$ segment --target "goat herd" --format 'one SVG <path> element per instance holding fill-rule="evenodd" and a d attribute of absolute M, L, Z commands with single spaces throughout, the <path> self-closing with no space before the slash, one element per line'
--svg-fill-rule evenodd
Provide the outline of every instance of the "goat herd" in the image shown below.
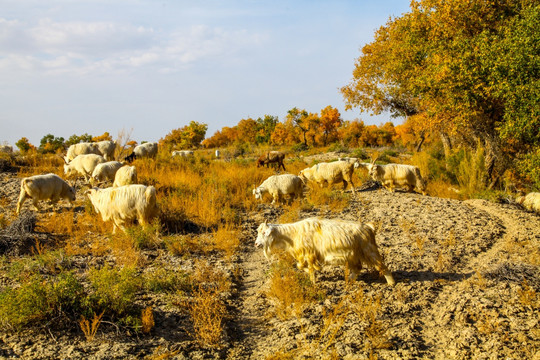
<path fill-rule="evenodd" d="M 308 218 L 291 224 L 260 224 L 255 245 L 262 246 L 267 258 L 273 248 L 285 249 L 295 258 L 298 268 L 309 272 L 311 281 L 315 282 L 315 271 L 320 269 L 323 264 L 345 265 L 350 271 L 350 275 L 353 279 L 364 264 L 374 268 L 382 274 L 390 285 L 395 284 L 392 274 L 383 262 L 375 241 L 375 229 L 373 224 L 333 219 Z M 137 158 L 155 157 L 158 149 L 157 143 L 145 143 L 134 148 L 133 152 L 125 158 L 123 162 L 113 161 L 116 143 L 110 140 L 93 143 L 81 143 L 70 146 L 65 157 L 64 173 L 68 176 L 80 174 L 90 183 L 112 181 L 112 188 L 91 188 L 86 193 L 97 213 L 101 215 L 103 221 L 113 220 L 113 233 L 119 228 L 125 231 L 125 226 L 136 221 L 143 226 L 148 224 L 157 213 L 156 198 L 156 189 L 152 186 L 137 184 L 137 172 L 135 166 L 125 165 Z M 371 163 L 362 163 L 356 158 L 341 158 L 337 161 L 318 164 L 300 171 L 299 175 L 281 174 L 271 176 L 252 192 L 256 199 L 262 199 L 265 194 L 272 195 L 272 204 L 281 202 L 286 195 L 291 200 L 303 196 L 303 186 L 309 181 L 317 183 L 322 187 L 342 182 L 345 191 L 350 183 L 354 194 L 355 188 L 352 177 L 355 168 L 363 167 L 368 170 L 370 176 L 392 192 L 398 187 L 404 187 L 411 192 L 415 190 L 425 195 L 427 186 L 416 166 L 397 164 L 378 165 L 375 158 Z M 72 203 L 75 199 L 75 188 L 54 173 L 23 178 L 16 213 L 19 214 L 22 205 L 27 198 L 32 198 L 35 210 L 40 199 L 55 202 L 62 198 Z M 280 169 L 285 170 L 284 162 L 285 154 L 278 151 L 268 151 L 257 160 L 257 167 L 274 164 Z M 516 200 L 532 210 L 540 211 L 540 193 L 532 193 Z M 173 151 L 172 156 L 188 157 L 194 155 L 193 150 Z"/>

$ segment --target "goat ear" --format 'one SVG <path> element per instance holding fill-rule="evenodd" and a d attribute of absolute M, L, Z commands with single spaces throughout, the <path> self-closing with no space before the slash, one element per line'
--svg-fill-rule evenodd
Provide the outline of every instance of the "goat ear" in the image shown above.
<path fill-rule="evenodd" d="M 264 236 L 268 237 L 271 233 L 272 228 L 271 227 L 267 228 L 264 232 Z"/>

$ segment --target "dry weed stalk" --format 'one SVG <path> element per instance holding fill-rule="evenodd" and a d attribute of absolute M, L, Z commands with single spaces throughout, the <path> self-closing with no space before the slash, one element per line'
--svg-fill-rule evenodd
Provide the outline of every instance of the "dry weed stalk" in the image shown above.
<path fill-rule="evenodd" d="M 91 323 L 83 316 L 80 321 L 79 323 L 80 327 L 84 334 L 87 341 L 93 341 L 93 338 L 94 339 L 98 329 L 101 322 L 101 319 L 104 313 L 104 311 L 99 315 L 94 314 L 94 317 Z"/>
<path fill-rule="evenodd" d="M 336 340 L 339 333 L 343 327 L 347 316 L 349 312 L 348 306 L 346 297 L 339 301 L 330 312 L 324 311 L 323 314 L 323 325 L 317 342 L 320 344 L 323 353 L 325 353 L 330 346 L 334 346 L 336 344 Z"/>
<path fill-rule="evenodd" d="M 485 277 L 477 270 L 474 275 L 469 278 L 468 282 L 469 284 L 475 286 L 480 289 L 483 290 L 487 287 L 487 281 Z"/>
<path fill-rule="evenodd" d="M 381 296 L 379 295 L 375 296 L 375 298 L 370 298 L 364 295 L 362 288 L 357 291 L 357 292 L 351 295 L 352 310 L 356 315 L 360 319 L 368 324 L 365 333 L 370 342 L 366 344 L 367 349 L 365 350 L 373 351 L 373 349 L 381 349 L 388 348 L 392 345 L 387 336 L 387 326 L 380 320 L 378 318 L 381 311 Z"/>
<path fill-rule="evenodd" d="M 523 306 L 528 307 L 536 311 L 540 308 L 540 302 L 538 298 L 537 292 L 531 286 L 530 287 L 525 279 L 522 284 L 522 289 L 517 290 L 518 294 L 518 298 L 520 302 Z"/>
<path fill-rule="evenodd" d="M 226 308 L 224 303 L 220 300 L 218 292 L 214 289 L 204 289 L 201 285 L 194 295 L 193 301 L 189 305 L 189 310 L 193 323 L 196 338 L 201 344 L 212 347 L 219 347 L 223 337 L 223 323 L 226 313 Z"/>
<path fill-rule="evenodd" d="M 141 264 L 143 260 L 143 257 L 140 251 L 135 248 L 133 240 L 129 237 L 122 233 L 118 233 L 120 234 L 111 235 L 109 243 L 109 247 L 113 255 L 115 256 L 117 264 L 122 265 L 134 265 Z"/>
<path fill-rule="evenodd" d="M 35 240 L 35 244 L 32 250 L 32 252 L 36 255 L 42 255 L 45 253 L 45 249 L 44 247 L 39 240 L 39 239 L 36 238 Z"/>
<path fill-rule="evenodd" d="M 412 255 L 416 257 L 419 257 L 423 255 L 424 253 L 424 245 L 426 241 L 427 238 L 426 237 L 416 236 L 415 240 L 415 244 L 417 248 L 417 249 L 412 252 Z"/>
<path fill-rule="evenodd" d="M 498 312 L 494 309 L 490 310 L 483 310 L 470 316 L 476 321 L 475 326 L 479 332 L 485 335 L 489 335 L 499 331 L 501 327 L 501 322 L 499 319 Z"/>
<path fill-rule="evenodd" d="M 155 324 L 153 315 L 152 308 L 153 307 L 149 306 L 142 310 L 141 318 L 142 322 L 142 332 L 146 334 L 150 333 L 150 332 L 153 328 Z"/>
<path fill-rule="evenodd" d="M 144 360 L 165 360 L 174 358 L 179 352 L 179 350 L 171 351 L 163 351 L 161 350 L 161 346 L 158 346 L 153 352 L 153 353 L 144 357 Z"/>
<path fill-rule="evenodd" d="M 448 270 L 451 268 L 451 256 L 448 256 L 450 255 L 444 253 L 443 251 L 439 250 L 437 256 L 437 261 L 435 265 L 435 270 L 440 272 Z"/>
<path fill-rule="evenodd" d="M 214 267 L 203 260 L 196 260 L 194 265 L 195 267 L 192 277 L 194 283 L 198 283 L 202 286 L 205 286 L 209 288 L 214 288 L 217 293 L 225 292 L 230 290 L 231 284 L 225 273 Z"/>
<path fill-rule="evenodd" d="M 274 255 L 280 257 L 279 262 L 275 265 L 270 275 L 269 286 L 267 292 L 267 296 L 275 300 L 274 312 L 277 317 L 283 320 L 287 320 L 293 316 L 299 317 L 306 305 L 312 302 L 321 295 L 321 291 L 317 290 L 310 281 L 306 273 L 300 272 L 293 267 L 294 260 L 287 254 L 281 252 Z"/>

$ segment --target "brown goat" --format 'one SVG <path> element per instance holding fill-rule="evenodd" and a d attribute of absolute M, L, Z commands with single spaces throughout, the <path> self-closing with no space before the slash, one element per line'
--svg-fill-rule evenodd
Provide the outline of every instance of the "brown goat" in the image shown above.
<path fill-rule="evenodd" d="M 277 151 L 270 151 L 260 156 L 257 161 L 257 167 L 259 167 L 265 165 L 268 167 L 269 164 L 277 164 L 278 166 L 278 170 L 282 167 L 284 171 L 286 170 L 283 161 L 285 157 L 285 154 L 281 152 Z"/>

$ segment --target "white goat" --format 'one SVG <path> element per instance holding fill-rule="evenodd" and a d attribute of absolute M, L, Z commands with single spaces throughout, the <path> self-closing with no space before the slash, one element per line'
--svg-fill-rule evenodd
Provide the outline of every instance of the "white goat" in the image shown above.
<path fill-rule="evenodd" d="M 158 144 L 155 142 L 149 142 L 136 146 L 133 151 L 133 152 L 137 158 L 146 157 L 154 157 L 157 155 L 158 149 Z"/>
<path fill-rule="evenodd" d="M 183 157 L 187 157 L 194 156 L 194 151 L 190 150 L 181 150 L 177 151 L 172 151 L 172 157 L 178 157 L 176 156 Z"/>
<path fill-rule="evenodd" d="M 90 189 L 87 193 L 88 197 L 97 213 L 101 215 L 103 221 L 113 220 L 113 234 L 118 227 L 125 232 L 126 230 L 126 225 L 137 221 L 140 225 L 145 226 L 149 224 L 157 212 L 156 199 L 156 189 L 152 186 L 148 186 L 136 184 L 132 185 L 128 185 L 103 189 Z"/>
<path fill-rule="evenodd" d="M 88 181 L 94 170 L 97 165 L 101 163 L 105 163 L 106 161 L 101 155 L 93 154 L 82 154 L 84 155 L 79 155 L 73 159 L 70 163 L 66 163 L 64 166 L 64 174 L 68 176 L 79 174 L 83 175 L 86 181 Z"/>
<path fill-rule="evenodd" d="M 315 270 L 320 270 L 323 264 L 345 265 L 350 271 L 351 278 L 355 279 L 363 264 L 373 267 L 382 274 L 390 285 L 394 285 L 395 281 L 391 273 L 385 265 L 376 245 L 374 225 L 370 223 L 364 224 L 352 221 L 309 218 L 293 223 L 280 225 L 263 223 L 258 227 L 258 236 L 254 245 L 263 247 L 264 253 L 267 258 L 273 248 L 281 248 L 289 252 L 296 259 L 298 269 L 303 269 L 310 274 L 311 281 L 315 283 Z"/>
<path fill-rule="evenodd" d="M 114 180 L 113 187 L 117 187 L 125 185 L 136 184 L 137 182 L 137 172 L 135 166 L 127 166 L 127 165 L 122 167 L 116 172 Z"/>
<path fill-rule="evenodd" d="M 67 163 L 71 162 L 74 159 L 79 155 L 91 154 L 102 155 L 102 154 L 98 147 L 96 143 L 88 142 L 82 142 L 84 143 L 79 143 L 69 146 L 67 153 L 64 157 L 64 161 Z"/>
<path fill-rule="evenodd" d="M 79 155 L 90 154 L 95 154 L 103 156 L 108 162 L 114 159 L 114 153 L 116 146 L 116 141 L 101 141 L 99 142 L 86 142 L 74 144 L 69 147 L 66 155 L 64 158 L 67 163 L 71 161 Z"/>
<path fill-rule="evenodd" d="M 103 181 L 114 181 L 116 172 L 124 165 L 120 162 L 116 161 L 110 161 L 103 163 L 97 164 L 92 173 L 92 181 L 102 182 Z"/>
<path fill-rule="evenodd" d="M 72 204 L 76 197 L 76 190 L 61 178 L 55 174 L 50 173 L 43 175 L 39 175 L 23 178 L 21 181 L 21 188 L 16 210 L 16 214 L 19 215 L 21 207 L 27 198 L 31 198 L 33 201 L 33 205 L 37 212 L 39 210 L 37 206 L 39 200 L 49 200 L 53 203 L 55 203 L 61 198 L 68 200 Z"/>
<path fill-rule="evenodd" d="M 107 161 L 111 161 L 114 160 L 114 154 L 116 147 L 116 141 L 102 141 L 95 143 L 97 147 L 97 148 L 101 154 Z"/>
<path fill-rule="evenodd" d="M 347 161 L 335 161 L 337 162 L 324 163 L 320 163 L 300 171 L 299 175 L 305 183 L 306 180 L 317 182 L 322 188 L 325 184 L 331 185 L 335 183 L 343 182 L 344 190 L 347 188 L 349 181 L 351 184 L 353 193 L 355 193 L 355 187 L 352 178 L 356 162 L 352 163 Z"/>
<path fill-rule="evenodd" d="M 539 214 L 540 214 L 540 193 L 538 192 L 533 192 L 529 193 L 525 196 L 521 196 L 516 199 L 516 202 L 520 203 L 522 206 L 531 211 L 533 211 Z"/>
<path fill-rule="evenodd" d="M 378 181 L 387 189 L 393 193 L 396 185 L 401 186 L 406 186 L 410 192 L 413 192 L 415 188 L 424 195 L 426 195 L 426 185 L 424 180 L 421 175 L 418 167 L 412 165 L 394 164 L 381 165 L 375 164 L 376 159 L 367 167 L 369 174 L 373 180 Z"/>
<path fill-rule="evenodd" d="M 303 182 L 301 178 L 295 175 L 289 174 L 283 174 L 281 175 L 273 175 L 266 179 L 260 186 L 253 190 L 253 193 L 256 199 L 262 199 L 264 194 L 267 193 L 273 197 L 272 205 L 277 202 L 279 203 L 282 195 L 290 195 L 290 201 L 293 201 L 297 197 L 301 198 L 303 194 Z"/>

